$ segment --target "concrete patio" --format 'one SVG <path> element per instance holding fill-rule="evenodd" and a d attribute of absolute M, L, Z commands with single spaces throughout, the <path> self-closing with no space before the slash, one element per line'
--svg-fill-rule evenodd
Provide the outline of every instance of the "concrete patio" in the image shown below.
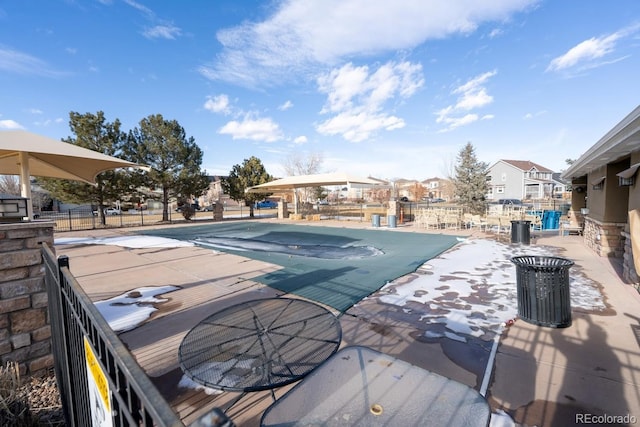
<path fill-rule="evenodd" d="M 582 237 L 533 233 L 531 247 L 549 246 L 576 263 L 571 272 L 578 271 L 598 284 L 607 306 L 606 311 L 573 310 L 573 326 L 563 329 L 539 327 L 520 320 L 504 330 L 495 349 L 492 341 L 475 340 L 473 346 L 445 338 L 426 340 L 421 337 L 421 327 L 395 307 L 381 303 L 376 293 L 342 315 L 343 345 L 360 344 L 397 357 L 480 390 L 487 374 L 486 396 L 494 413 L 507 412 L 519 425 L 557 426 L 578 425 L 599 420 L 621 424 L 638 422 L 640 415 L 640 294 L 631 286 L 622 282 L 619 267 L 606 258 L 600 258 L 582 244 Z M 97 301 L 120 295 L 144 286 L 176 286 L 182 289 L 163 296 L 168 301 L 157 304 L 158 309 L 144 325 L 119 335 L 143 368 L 185 423 L 189 424 L 213 407 L 226 405 L 234 398 L 233 393 L 213 393 L 185 384 L 178 366 L 177 349 L 183 337 L 200 320 L 218 309 L 238 302 L 283 294 L 251 279 L 279 269 L 276 265 L 199 247 L 149 248 L 135 249 L 117 246 L 76 244 L 56 246 L 57 255 L 69 255 L 72 272 L 92 300 Z M 249 394 L 227 412 L 238 426 L 258 426 L 262 412 L 273 402 L 269 391 Z M 63 233 L 55 237 L 98 237 L 135 235 L 136 228 Z M 508 235 L 497 236 L 475 230 L 439 230 L 476 239 L 498 239 L 508 243 Z M 309 222 L 308 226 L 370 227 L 370 223 L 350 221 Z M 395 229 L 378 232 L 435 232 L 401 224 Z M 276 391 L 277 398 L 286 392 L 289 386 Z M 611 418 L 592 418 L 605 415 Z"/>

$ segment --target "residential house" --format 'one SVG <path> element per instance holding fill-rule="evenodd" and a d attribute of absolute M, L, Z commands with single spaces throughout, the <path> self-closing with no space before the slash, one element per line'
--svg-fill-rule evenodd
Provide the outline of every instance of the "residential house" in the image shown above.
<path fill-rule="evenodd" d="M 426 197 L 430 199 L 440 199 L 449 200 L 453 199 L 453 186 L 450 180 L 436 177 L 434 177 L 422 181 L 422 185 L 426 188 Z"/>
<path fill-rule="evenodd" d="M 553 198 L 563 198 L 566 196 L 570 197 L 570 193 L 567 190 L 571 187 L 567 185 L 568 183 L 562 178 L 561 173 L 555 173 L 555 171 L 552 175 L 553 187 Z"/>
<path fill-rule="evenodd" d="M 487 196 L 487 200 L 512 199 L 541 199 L 553 197 L 554 189 L 556 184 L 553 179 L 553 171 L 540 165 L 530 161 L 514 160 L 499 160 L 488 169 L 487 178 L 489 188 Z"/>
<path fill-rule="evenodd" d="M 638 106 L 590 148 L 562 174 L 563 178 L 570 180 L 573 188 L 570 213 L 576 222 L 583 224 L 585 244 L 601 256 L 614 257 L 622 262 L 623 278 L 629 282 L 637 284 L 640 259 L 640 186 L 637 182 L 640 165 L 640 106 Z"/>
<path fill-rule="evenodd" d="M 412 190 L 417 182 L 416 180 L 398 179 L 393 182 L 395 189 L 395 196 L 399 199 L 405 197 L 412 201 L 413 198 Z"/>

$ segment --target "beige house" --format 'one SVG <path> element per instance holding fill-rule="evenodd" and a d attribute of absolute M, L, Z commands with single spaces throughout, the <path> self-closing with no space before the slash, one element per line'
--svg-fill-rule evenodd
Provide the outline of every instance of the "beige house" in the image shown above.
<path fill-rule="evenodd" d="M 454 192 L 454 188 L 452 182 L 447 179 L 437 177 L 433 177 L 422 181 L 422 185 L 426 188 L 426 196 L 430 199 L 444 199 L 449 201 L 453 199 Z"/>
<path fill-rule="evenodd" d="M 562 177 L 571 182 L 573 188 L 570 214 L 576 222 L 583 225 L 585 244 L 601 256 L 613 257 L 621 260 L 623 267 L 623 279 L 635 284 L 639 282 L 637 271 L 640 264 L 640 188 L 638 172 L 640 168 L 640 105 L 627 116 L 590 148 L 563 173 Z M 638 259 L 634 261 L 634 251 Z"/>

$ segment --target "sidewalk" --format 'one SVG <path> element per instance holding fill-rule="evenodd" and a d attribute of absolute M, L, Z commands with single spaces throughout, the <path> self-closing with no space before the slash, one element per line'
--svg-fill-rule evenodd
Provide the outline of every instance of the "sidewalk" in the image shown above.
<path fill-rule="evenodd" d="M 486 396 L 494 412 L 504 409 L 517 423 L 529 426 L 563 426 L 576 424 L 576 414 L 616 416 L 633 415 L 640 422 L 640 349 L 637 335 L 640 328 L 640 295 L 632 286 L 624 284 L 608 259 L 598 257 L 583 245 L 581 236 L 534 236 L 530 245 L 545 245 L 563 248 L 563 256 L 576 262 L 573 266 L 601 285 L 609 308 L 600 313 L 573 312 L 573 325 L 565 329 L 554 329 L 535 326 L 520 320 L 504 332 L 500 340 Z M 71 271 L 92 299 L 102 300 L 145 286 L 179 286 L 181 290 L 164 295 L 168 302 L 157 304 L 158 311 L 142 326 L 120 335 L 143 368 L 187 425 L 213 406 L 224 406 L 228 393 L 210 395 L 201 390 L 184 389 L 180 384 L 182 374 L 177 363 L 177 347 L 190 328 L 209 313 L 234 303 L 282 294 L 257 282 L 253 278 L 279 268 L 275 265 L 231 254 L 195 247 L 133 249 L 114 246 L 88 245 L 65 245 L 56 247 L 57 254 L 70 256 Z M 493 341 L 474 346 L 446 339 L 426 343 L 420 336 L 420 330 L 399 310 L 390 310 L 375 297 L 342 315 L 343 345 L 357 344 L 365 345 L 479 389 Z M 272 402 L 269 393 L 254 393 L 234 407 L 230 415 L 238 426 L 257 426 L 262 412 Z M 87 236 L 97 237 L 135 235 L 136 228 L 60 233 L 60 237 Z M 371 223 L 354 221 L 293 222 L 318 226 L 371 228 Z M 380 232 L 437 232 L 468 236 L 468 230 L 423 230 L 408 224 L 399 224 L 397 228 Z M 473 238 L 497 238 L 476 230 L 470 230 Z M 506 241 L 510 236 L 503 234 L 499 240 Z M 276 392 L 278 397 L 285 393 L 285 388 Z"/>
<path fill-rule="evenodd" d="M 528 426 L 562 426 L 581 425 L 598 421 L 602 424 L 634 424 L 640 422 L 640 305 L 640 294 L 631 286 L 622 282 L 615 266 L 606 258 L 598 257 L 583 244 L 580 236 L 551 236 L 537 239 L 537 243 L 565 248 L 565 257 L 575 262 L 574 269 L 582 269 L 586 275 L 601 285 L 609 309 L 604 313 L 572 312 L 573 324 L 564 330 L 535 326 L 520 320 L 508 329 L 501 339 L 495 362 L 494 378 L 487 397 L 493 409 L 503 408 L 514 420 Z M 605 415 L 610 418 L 593 418 Z"/>

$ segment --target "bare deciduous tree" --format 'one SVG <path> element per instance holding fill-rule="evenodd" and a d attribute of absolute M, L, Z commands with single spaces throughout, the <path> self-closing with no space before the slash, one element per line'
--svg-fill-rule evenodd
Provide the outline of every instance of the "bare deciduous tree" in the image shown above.
<path fill-rule="evenodd" d="M 410 192 L 415 202 L 416 201 L 421 201 L 425 196 L 426 192 L 426 188 L 419 182 L 415 182 L 412 186 L 410 190 Z"/>
<path fill-rule="evenodd" d="M 321 173 L 323 157 L 320 153 L 309 153 L 306 157 L 299 153 L 293 153 L 285 160 L 282 166 L 286 176 L 291 176 L 315 174 Z"/>
<path fill-rule="evenodd" d="M 0 193 L 4 194 L 13 195 L 20 195 L 21 193 L 19 181 L 18 177 L 13 175 L 0 175 Z"/>
<path fill-rule="evenodd" d="M 282 166 L 286 176 L 312 175 L 321 173 L 323 160 L 324 160 L 322 154 L 318 153 L 308 153 L 306 156 L 299 153 L 293 153 L 285 160 Z M 297 190 L 299 200 L 313 203 L 318 196 L 324 194 L 324 192 L 318 188 L 305 188 Z"/>

